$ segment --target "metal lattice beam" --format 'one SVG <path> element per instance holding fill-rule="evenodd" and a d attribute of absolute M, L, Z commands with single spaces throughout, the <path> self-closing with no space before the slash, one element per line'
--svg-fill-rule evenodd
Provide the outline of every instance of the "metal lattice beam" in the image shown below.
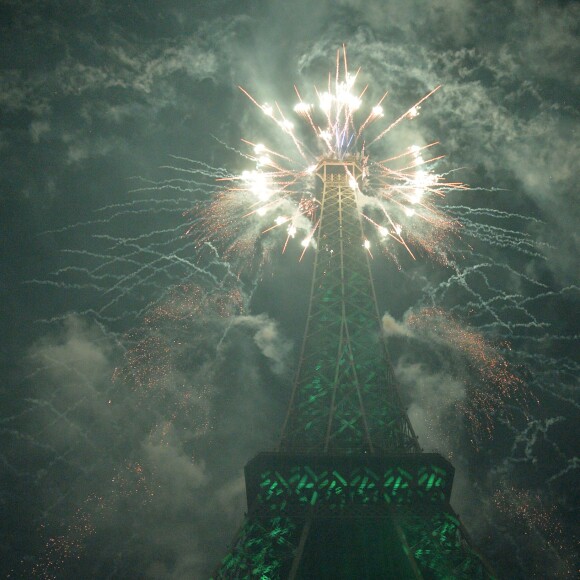
<path fill-rule="evenodd" d="M 420 451 L 414 432 L 401 404 L 381 330 L 376 301 L 357 202 L 357 189 L 353 185 L 361 176 L 361 170 L 354 161 L 339 162 L 329 160 L 321 163 L 317 174 L 322 182 L 322 191 L 315 263 L 306 332 L 290 405 L 281 440 L 281 449 L 314 452 L 363 452 L 376 453 Z"/>

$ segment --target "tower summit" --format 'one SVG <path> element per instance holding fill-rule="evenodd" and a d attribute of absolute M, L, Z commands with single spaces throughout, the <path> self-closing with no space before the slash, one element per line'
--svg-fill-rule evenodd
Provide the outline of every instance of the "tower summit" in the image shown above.
<path fill-rule="evenodd" d="M 319 222 L 316 235 L 315 258 L 306 329 L 292 393 L 278 451 L 258 454 L 245 468 L 248 513 L 231 549 L 215 572 L 214 578 L 405 579 L 494 578 L 471 544 L 450 503 L 454 469 L 440 454 L 422 453 L 411 425 L 400 400 L 382 332 L 368 258 L 368 243 L 363 232 L 358 197 L 362 171 L 355 157 L 324 158 L 317 167 L 320 189 Z"/>

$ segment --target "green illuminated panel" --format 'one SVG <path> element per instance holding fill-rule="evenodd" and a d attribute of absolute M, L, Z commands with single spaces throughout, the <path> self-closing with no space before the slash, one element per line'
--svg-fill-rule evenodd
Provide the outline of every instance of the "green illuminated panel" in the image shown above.
<path fill-rule="evenodd" d="M 426 577 L 452 580 L 458 578 L 473 580 L 494 578 L 483 562 L 479 556 L 471 547 L 464 536 L 458 519 L 454 514 L 448 511 L 437 511 L 430 515 L 423 513 L 418 514 L 409 510 L 398 510 L 397 515 L 397 520 L 402 529 L 410 549 L 410 553 L 423 571 Z"/>
<path fill-rule="evenodd" d="M 377 578 L 376 570 L 385 571 L 385 578 L 410 579 L 487 579 L 494 578 L 466 539 L 459 521 L 448 504 L 453 474 L 453 467 L 438 454 L 414 454 L 373 457 L 261 453 L 246 466 L 246 483 L 249 494 L 248 501 L 251 511 L 230 553 L 223 561 L 214 578 L 259 578 L 264 579 L 287 578 L 291 568 L 298 571 L 296 578 L 322 577 L 317 573 L 327 568 L 329 560 L 336 564 L 335 569 L 348 571 L 348 575 L 337 575 L 332 578 L 357 578 L 353 566 L 364 565 L 374 572 L 368 577 Z M 370 538 L 374 547 L 362 550 Z M 359 546 L 352 554 L 353 544 Z"/>
<path fill-rule="evenodd" d="M 414 501 L 443 502 L 445 498 L 442 488 L 447 475 L 439 469 L 435 471 L 434 466 L 422 466 L 414 473 L 399 466 L 379 472 L 367 467 L 359 467 L 349 471 L 318 469 L 308 466 L 294 466 L 283 472 L 281 469 L 263 471 L 260 475 L 258 501 L 269 506 L 274 511 L 280 508 L 280 504 L 310 506 L 323 504 L 324 509 L 337 509 L 349 504 L 373 505 L 382 504 L 408 504 Z"/>
<path fill-rule="evenodd" d="M 378 518 L 374 515 L 344 518 L 320 518 L 313 521 L 314 537 L 307 538 L 305 549 L 307 561 L 299 567 L 305 574 L 297 578 L 312 578 L 307 573 L 317 563 L 324 571 L 338 558 L 342 558 L 341 567 L 357 562 L 357 553 L 347 556 L 354 543 L 364 537 L 368 541 L 381 539 L 365 556 L 365 564 L 375 570 L 385 572 L 395 567 L 397 578 L 419 578 L 443 580 L 493 580 L 493 576 L 466 541 L 457 517 L 448 509 L 416 512 L 413 508 L 400 508 L 387 517 Z M 267 518 L 254 516 L 247 519 L 230 553 L 225 557 L 213 579 L 286 579 L 293 563 L 306 519 L 276 516 Z M 341 576 L 342 568 L 337 573 L 336 578 L 356 578 L 357 571 L 350 569 L 347 576 Z M 408 565 L 404 564 L 401 558 L 408 558 Z M 321 534 L 329 537 L 321 541 Z"/>
<path fill-rule="evenodd" d="M 281 578 L 282 571 L 288 568 L 292 560 L 297 545 L 300 528 L 296 521 L 288 517 L 275 516 L 267 519 L 259 518 L 247 519 L 238 537 L 234 546 L 222 562 L 213 578 L 222 580 L 229 579 L 268 579 Z"/>

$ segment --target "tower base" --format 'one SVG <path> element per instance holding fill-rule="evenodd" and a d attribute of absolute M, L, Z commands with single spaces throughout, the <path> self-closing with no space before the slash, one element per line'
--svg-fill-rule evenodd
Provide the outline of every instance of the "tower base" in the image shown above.
<path fill-rule="evenodd" d="M 245 469 L 247 498 L 250 510 L 230 552 L 223 560 L 214 578 L 386 579 L 419 579 L 494 578 L 489 569 L 469 543 L 466 533 L 449 503 L 454 471 L 450 463 L 438 454 L 372 455 L 318 455 L 294 453 L 261 453 L 248 463 Z"/>

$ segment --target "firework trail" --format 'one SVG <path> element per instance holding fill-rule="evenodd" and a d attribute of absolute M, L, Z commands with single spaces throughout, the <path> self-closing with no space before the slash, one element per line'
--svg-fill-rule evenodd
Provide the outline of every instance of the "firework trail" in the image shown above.
<path fill-rule="evenodd" d="M 324 91 L 313 90 L 319 105 L 310 105 L 296 89 L 299 102 L 288 115 L 280 105 L 259 104 L 245 89 L 241 89 L 288 141 L 283 154 L 261 143 L 242 143 L 248 151 L 236 151 L 255 166 L 238 174 L 184 157 L 173 157 L 174 164 L 164 166 L 173 176 L 160 181 L 144 180 L 131 193 L 133 200 L 99 209 L 97 218 L 45 233 L 70 239 L 82 232 L 90 241 L 90 249 L 64 249 L 70 263 L 37 283 L 50 287 L 74 289 L 91 296 L 89 308 L 75 310 L 107 324 L 137 322 L 147 311 L 149 295 L 156 292 L 161 302 L 168 288 L 201 278 L 215 287 L 231 286 L 236 280 L 246 285 L 247 302 L 257 279 L 259 269 L 277 247 L 285 250 L 296 236 L 300 238 L 299 253 L 312 245 L 318 221 L 319 202 L 316 196 L 316 167 L 321 158 L 344 159 L 354 157 L 363 168 L 363 188 L 353 180 L 352 186 L 357 192 L 361 216 L 370 231 L 363 244 L 369 251 L 375 239 L 384 252 L 396 260 L 398 246 L 413 256 L 418 250 L 446 264 L 451 236 L 459 233 L 462 224 L 436 205 L 448 192 L 466 188 L 461 183 L 448 181 L 445 176 L 434 171 L 442 157 L 429 154 L 436 142 L 424 146 L 414 145 L 383 160 L 376 159 L 382 139 L 403 121 L 417 116 L 422 103 L 438 89 L 434 89 L 387 126 L 382 126 L 384 96 L 366 112 L 362 98 L 367 89 L 356 91 L 357 73 L 350 74 L 345 51 L 337 54 L 336 73 Z M 290 117 L 296 117 L 313 133 L 302 137 Z M 127 223 L 143 222 L 141 232 L 127 236 Z M 243 270 L 250 272 L 249 277 L 239 278 Z M 134 302 L 129 310 L 123 306 L 128 302 Z"/>
<path fill-rule="evenodd" d="M 442 156 L 430 153 L 437 144 L 412 145 L 399 152 L 384 156 L 382 139 L 402 123 L 418 116 L 423 103 L 440 88 L 436 87 L 389 123 L 384 123 L 383 96 L 373 105 L 366 108 L 363 99 L 368 87 L 358 90 L 356 84 L 360 71 L 349 73 L 345 49 L 337 53 L 335 74 L 329 76 L 325 91 L 314 87 L 312 103 L 295 87 L 298 102 L 289 113 L 280 104 L 260 104 L 247 90 L 241 89 L 287 142 L 282 153 L 265 144 L 243 140 L 243 151 L 230 148 L 255 166 L 238 174 L 185 157 L 174 157 L 174 164 L 163 167 L 174 175 L 166 180 L 144 181 L 132 191 L 132 195 L 156 194 L 153 199 L 148 197 L 102 208 L 97 219 L 79 223 L 49 233 L 54 236 L 88 232 L 92 249 L 65 249 L 71 264 L 52 273 L 47 279 L 33 282 L 59 288 L 69 288 L 92 294 L 91 308 L 79 311 L 109 325 L 120 320 L 138 322 L 150 304 L 138 297 L 157 293 L 161 303 L 169 287 L 201 278 L 220 289 L 238 283 L 246 286 L 247 305 L 264 262 L 272 258 L 274 250 L 286 251 L 296 237 L 299 255 L 314 244 L 320 206 L 317 196 L 316 171 L 321 158 L 356 159 L 363 169 L 362 183 L 352 179 L 351 186 L 356 190 L 359 210 L 368 234 L 362 242 L 369 252 L 374 245 L 399 264 L 402 252 L 414 258 L 419 253 L 456 270 L 458 276 L 468 276 L 467 268 L 456 259 L 457 253 L 481 260 L 471 249 L 471 239 L 542 260 L 542 248 L 529 233 L 502 227 L 501 221 L 518 218 L 524 222 L 537 220 L 491 209 L 449 203 L 446 196 L 472 192 L 463 183 L 447 179 L 452 172 L 435 172 L 442 165 Z M 128 222 L 139 219 L 144 222 L 141 232 L 133 236 L 122 235 Z M 142 308 L 122 306 L 136 297 Z M 168 228 L 160 228 L 167 217 Z M 484 311 L 488 305 L 476 305 Z"/>
<path fill-rule="evenodd" d="M 546 505 L 546 501 L 537 493 L 503 482 L 502 486 L 495 490 L 491 502 L 494 509 L 494 517 L 501 519 L 505 524 L 505 534 L 510 538 L 514 556 L 521 566 L 532 570 L 535 575 L 542 576 L 545 572 L 547 559 L 554 578 L 576 578 L 576 571 L 574 565 L 574 549 L 571 542 L 562 527 L 561 518 L 557 505 Z M 527 537 L 529 543 L 533 544 L 534 549 L 527 548 L 524 552 L 518 542 L 518 532 Z"/>
<path fill-rule="evenodd" d="M 67 226 L 43 235 L 61 236 L 65 243 L 78 234 L 84 237 L 89 248 L 66 248 L 62 250 L 69 263 L 45 279 L 30 281 L 52 289 L 69 289 L 86 296 L 82 301 L 91 305 L 87 308 L 73 308 L 73 312 L 96 320 L 103 324 L 122 328 L 139 323 L 151 307 L 152 295 L 161 305 L 166 296 L 171 301 L 170 294 L 175 286 L 186 284 L 190 281 L 217 288 L 230 288 L 238 282 L 230 263 L 219 256 L 216 249 L 210 242 L 199 244 L 186 234 L 190 226 L 184 218 L 191 208 L 193 196 L 212 194 L 217 188 L 213 182 L 214 171 L 211 181 L 202 185 L 199 179 L 209 174 L 205 164 L 191 162 L 190 167 L 181 170 L 192 176 L 188 181 L 180 178 L 154 183 L 150 181 L 130 192 L 133 196 L 155 191 L 156 198 L 142 198 L 97 209 L 97 218 Z M 127 235 L 129 226 L 139 223 L 139 232 L 134 235 Z M 191 197 L 170 197 L 176 189 L 182 194 L 186 191 Z M 64 316 L 57 316 L 44 322 L 63 320 Z"/>
<path fill-rule="evenodd" d="M 439 358 L 445 361 L 446 372 L 458 378 L 464 383 L 465 395 L 458 400 L 452 402 L 458 412 L 466 417 L 472 436 L 472 442 L 481 440 L 483 434 L 492 437 L 496 415 L 508 413 L 510 407 L 516 406 L 523 410 L 527 409 L 529 398 L 524 380 L 514 372 L 512 366 L 500 352 L 510 350 L 509 344 L 494 344 L 479 331 L 472 329 L 441 309 L 425 308 L 409 314 L 406 323 L 414 337 L 431 343 L 433 352 L 435 344 L 441 345 L 444 351 Z"/>

